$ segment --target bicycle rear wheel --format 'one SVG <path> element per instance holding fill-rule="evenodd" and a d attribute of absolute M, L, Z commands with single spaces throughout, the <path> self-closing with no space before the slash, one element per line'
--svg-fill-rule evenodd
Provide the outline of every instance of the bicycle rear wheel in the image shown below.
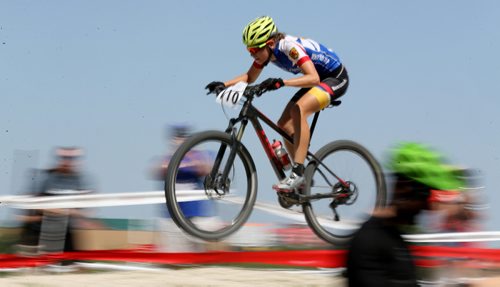
<path fill-rule="evenodd" d="M 311 160 L 306 169 L 305 174 L 306 181 L 304 190 L 304 194 L 313 198 L 317 195 L 322 195 L 310 200 L 303 204 L 303 209 L 308 224 L 320 238 L 332 244 L 339 245 L 345 244 L 352 235 L 367 218 L 374 208 L 385 205 L 386 199 L 386 187 L 383 172 L 379 164 L 367 149 L 352 141 L 343 140 L 329 143 L 320 149 L 315 155 L 318 160 Z"/>
<path fill-rule="evenodd" d="M 167 207 L 175 223 L 183 230 L 189 234 L 204 240 L 215 241 L 230 235 L 240 228 L 246 221 L 250 215 L 256 199 L 257 177 L 254 163 L 247 149 L 240 143 L 234 145 L 232 138 L 229 134 L 217 131 L 206 131 L 194 135 L 189 138 L 180 146 L 171 159 L 168 166 L 165 181 L 165 194 Z M 229 172 L 227 177 L 223 179 L 223 172 L 226 168 Z M 228 160 L 233 150 L 235 156 L 233 160 Z"/>

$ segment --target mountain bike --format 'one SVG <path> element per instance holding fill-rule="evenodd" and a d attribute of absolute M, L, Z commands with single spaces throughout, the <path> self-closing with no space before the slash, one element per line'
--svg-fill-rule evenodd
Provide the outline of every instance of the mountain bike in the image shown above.
<path fill-rule="evenodd" d="M 265 92 L 259 85 L 249 86 L 245 83 L 239 83 L 217 95 L 217 102 L 241 109 L 238 116 L 231 118 L 225 131 L 210 130 L 192 134 L 174 153 L 168 165 L 165 180 L 165 194 L 167 207 L 175 223 L 183 230 L 189 234 L 204 240 L 213 241 L 221 240 L 237 231 L 248 219 L 253 209 L 257 197 L 258 179 L 257 171 L 251 154 L 241 140 L 250 121 L 278 180 L 282 181 L 285 177 L 284 165 L 276 155 L 261 123 L 261 121 L 292 144 L 294 139 L 273 122 L 253 105 L 253 101 Z M 374 208 L 385 205 L 386 199 L 386 186 L 382 169 L 373 155 L 365 148 L 356 142 L 347 140 L 337 140 L 327 144 L 314 153 L 308 150 L 305 165 L 305 182 L 296 190 L 289 192 L 276 191 L 279 204 L 284 208 L 296 208 L 301 209 L 309 226 L 318 237 L 332 244 L 343 244 L 349 239 Z M 183 201 L 202 200 L 208 202 L 205 212 L 211 220 L 202 220 L 197 216 L 190 216 L 181 206 Z M 188 168 L 200 175 L 201 188 L 197 190 L 187 190 L 182 187 L 182 170 Z M 314 114 L 310 128 L 311 140 L 320 112 Z M 198 155 L 196 161 L 189 160 L 191 167 L 183 166 L 194 153 Z M 342 102 L 332 101 L 330 107 L 337 106 Z"/>

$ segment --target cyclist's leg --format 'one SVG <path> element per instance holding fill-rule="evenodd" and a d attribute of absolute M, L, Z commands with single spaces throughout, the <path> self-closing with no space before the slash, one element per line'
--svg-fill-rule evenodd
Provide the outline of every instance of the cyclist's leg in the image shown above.
<path fill-rule="evenodd" d="M 294 135 L 294 127 L 293 122 L 291 116 L 291 109 L 295 106 L 297 101 L 310 89 L 308 88 L 303 88 L 298 91 L 290 101 L 285 108 L 277 124 L 281 128 L 288 134 L 293 137 Z M 292 159 L 294 158 L 295 151 L 294 150 L 294 146 L 290 143 L 284 139 L 283 140 L 286 148 Z"/>
<path fill-rule="evenodd" d="M 277 184 L 273 185 L 273 189 L 284 192 L 289 192 L 300 186 L 304 180 L 303 174 L 304 172 L 304 163 L 309 143 L 310 135 L 309 125 L 307 119 L 311 114 L 316 112 L 327 106 L 330 101 L 330 95 L 316 87 L 313 87 L 303 95 L 300 98 L 296 103 L 291 105 L 290 111 L 290 115 L 292 119 L 294 133 L 293 136 L 293 147 L 290 153 L 293 156 L 294 166 L 289 176 Z"/>
<path fill-rule="evenodd" d="M 298 100 L 296 105 L 292 109 L 292 120 L 294 124 L 295 135 L 294 140 L 294 149 L 295 153 L 293 158 L 295 163 L 304 163 L 310 139 L 310 131 L 307 119 L 310 115 L 325 108 L 334 100 L 344 95 L 348 87 L 348 80 L 347 71 L 342 67 L 338 77 L 330 77 L 323 79 L 321 83 L 307 91 L 307 93 Z"/>
<path fill-rule="evenodd" d="M 272 186 L 277 190 L 291 190 L 300 185 L 303 180 L 302 174 L 304 169 L 303 165 L 306 157 L 310 139 L 310 130 L 307 118 L 312 114 L 325 108 L 330 104 L 332 100 L 336 99 L 343 95 L 346 91 L 348 86 L 348 78 L 347 71 L 341 66 L 335 76 L 324 78 L 319 85 L 308 89 L 301 89 L 294 97 L 286 108 L 281 120 L 287 125 L 290 125 L 290 119 L 284 116 L 289 112 L 293 129 L 293 138 L 294 142 L 293 146 L 288 143 L 287 148 L 295 164 L 289 177 L 285 179 L 279 184 Z"/>
<path fill-rule="evenodd" d="M 290 101 L 287 105 L 283 111 L 281 116 L 277 123 L 278 126 L 282 129 L 289 135 L 293 135 L 294 131 L 293 129 L 293 125 L 290 112 L 291 108 L 296 104 Z M 288 140 L 283 139 L 283 142 L 291 158 L 293 158 L 293 145 L 287 141 Z"/>
<path fill-rule="evenodd" d="M 293 146 L 288 143 L 287 148 L 295 164 L 289 177 L 288 177 L 278 184 L 272 187 L 277 190 L 291 190 L 300 185 L 303 180 L 304 164 L 310 140 L 310 128 L 307 120 L 310 115 L 319 111 L 325 108 L 330 104 L 331 100 L 343 94 L 347 87 L 347 79 L 344 80 L 332 77 L 324 79 L 319 85 L 311 88 L 306 88 L 302 89 L 295 95 L 287 106 L 281 119 L 284 125 L 290 125 L 291 121 L 293 128 L 293 138 L 294 142 Z M 340 89 L 343 89 L 341 93 L 334 94 Z M 285 116 L 289 113 L 291 120 Z"/>
<path fill-rule="evenodd" d="M 330 98 L 329 94 L 313 86 L 305 95 L 301 97 L 291 110 L 291 114 L 295 132 L 294 137 L 294 151 L 295 151 L 293 159 L 296 164 L 304 164 L 310 140 L 310 129 L 307 120 L 310 115 L 325 108 L 330 102 Z"/>

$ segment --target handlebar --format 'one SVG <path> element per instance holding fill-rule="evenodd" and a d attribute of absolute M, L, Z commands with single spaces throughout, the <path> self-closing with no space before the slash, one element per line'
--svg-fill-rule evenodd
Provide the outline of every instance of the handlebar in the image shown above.
<path fill-rule="evenodd" d="M 244 91 L 242 96 L 246 98 L 251 102 L 254 97 L 254 96 L 259 97 L 266 92 L 270 91 L 270 90 L 263 87 L 262 88 L 262 84 L 257 84 L 255 85 L 247 85 Z M 329 107 L 338 106 L 342 103 L 340 100 L 335 100 L 330 103 Z M 206 94 L 214 94 L 218 95 L 221 91 L 220 91 L 214 90 L 216 91 L 211 91 Z"/>
<path fill-rule="evenodd" d="M 259 97 L 264 93 L 267 91 L 264 89 L 259 85 L 250 85 L 248 86 L 247 86 L 243 94 L 243 96 L 248 97 L 246 98 L 255 96 Z"/>
<path fill-rule="evenodd" d="M 267 92 L 267 90 L 263 88 L 258 84 L 256 85 L 248 85 L 245 89 L 243 96 L 247 98 L 250 98 L 254 96 L 260 97 L 263 93 Z M 222 91 L 222 89 L 220 90 L 209 91 L 207 94 L 208 95 L 212 94 L 217 95 Z"/>

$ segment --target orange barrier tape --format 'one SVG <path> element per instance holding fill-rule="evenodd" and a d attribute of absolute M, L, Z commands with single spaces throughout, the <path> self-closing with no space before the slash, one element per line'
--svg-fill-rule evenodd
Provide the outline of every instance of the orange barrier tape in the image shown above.
<path fill-rule="evenodd" d="M 141 262 L 178 265 L 189 264 L 232 264 L 236 263 L 259 264 L 321 268 L 335 268 L 344 267 L 347 254 L 347 250 L 309 250 L 287 251 L 248 251 L 244 252 L 228 251 L 222 251 L 195 253 L 155 253 L 139 249 L 137 250 L 113 250 L 91 251 L 71 252 L 41 255 L 36 257 L 23 257 L 15 255 L 0 255 L 0 268 L 36 267 L 65 260 L 88 261 L 98 261 Z M 496 249 L 469 248 L 463 247 L 422 246 L 413 246 L 411 250 L 417 259 L 416 264 L 422 267 L 435 267 L 444 265 L 447 259 L 472 259 L 500 263 L 500 250 Z"/>
<path fill-rule="evenodd" d="M 267 251 L 245 252 L 226 252 L 180 253 L 161 253 L 139 252 L 131 250 L 107 250 L 105 251 L 96 251 L 70 252 L 47 255 L 41 255 L 38 257 L 23 257 L 12 255 L 0 255 L 0 268 L 36 267 L 64 260 L 93 261 L 117 261 L 142 262 L 179 265 L 186 264 L 219 264 L 246 263 L 309 267 L 314 267 L 333 268 L 345 266 L 345 257 L 346 251 L 338 250 L 311 250 L 289 251 Z"/>
<path fill-rule="evenodd" d="M 500 262 L 500 249 L 473 248 L 467 247 L 456 247 L 434 246 L 413 246 L 412 251 L 415 257 L 427 257 L 442 258 L 465 259 L 469 259 L 491 261 L 496 261 Z"/>

